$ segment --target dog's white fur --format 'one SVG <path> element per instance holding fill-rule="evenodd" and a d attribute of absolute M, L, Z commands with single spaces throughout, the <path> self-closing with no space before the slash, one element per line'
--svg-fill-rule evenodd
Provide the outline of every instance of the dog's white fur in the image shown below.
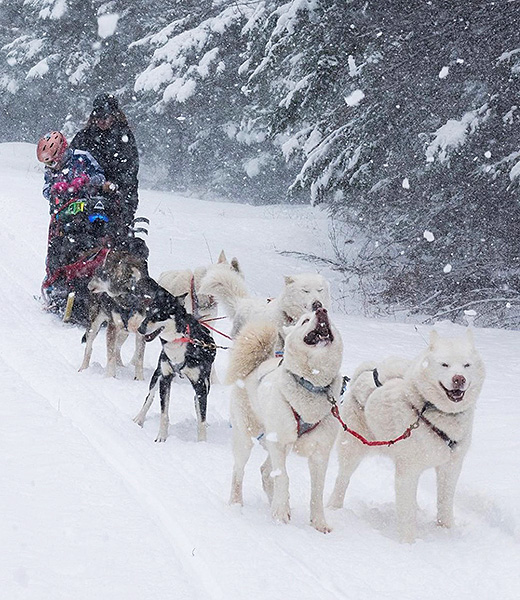
<path fill-rule="evenodd" d="M 263 434 L 261 442 L 268 452 L 268 456 L 261 468 L 263 486 L 269 498 L 273 517 L 282 523 L 290 520 L 289 495 L 289 482 L 286 466 L 286 457 L 291 449 L 308 458 L 311 480 L 311 524 L 318 530 L 325 533 L 330 531 L 325 518 L 323 506 L 323 488 L 330 452 L 338 431 L 338 423 L 331 414 L 331 405 L 327 394 L 309 391 L 296 381 L 292 373 L 307 380 L 315 386 L 330 386 L 330 394 L 338 398 L 342 381 L 339 371 L 342 358 L 342 343 L 338 331 L 330 324 L 334 337 L 334 342 L 309 346 L 302 341 L 305 335 L 315 327 L 316 313 L 302 315 L 294 326 L 286 328 L 285 352 L 283 362 L 276 358 L 270 358 L 278 338 L 278 329 L 271 323 L 254 322 L 245 325 L 235 343 L 230 359 L 228 382 L 234 383 L 231 405 L 234 463 L 230 503 L 243 503 L 242 489 L 244 472 L 255 438 Z M 306 423 L 319 423 L 316 428 L 298 437 L 297 422 L 292 410 L 296 411 Z"/>
<path fill-rule="evenodd" d="M 310 312 L 313 308 L 313 303 L 320 302 L 326 309 L 330 309 L 330 295 L 328 282 L 322 275 L 315 273 L 305 273 L 285 277 L 283 290 L 279 296 L 270 300 L 257 298 L 250 295 L 237 262 L 233 259 L 236 268 L 230 268 L 229 264 L 220 261 L 208 269 L 207 273 L 201 282 L 200 289 L 202 293 L 214 296 L 225 309 L 228 316 L 234 321 L 231 334 L 234 338 L 246 323 L 254 320 L 272 322 L 277 328 L 281 336 L 284 327 L 297 321 L 303 313 Z"/>
<path fill-rule="evenodd" d="M 378 365 L 366 363 L 356 370 L 349 387 L 349 393 L 341 409 L 342 418 L 350 427 L 370 440 L 391 440 L 402 434 L 411 424 L 419 423 L 409 437 L 390 446 L 368 447 L 347 432 L 342 432 L 338 438 L 339 472 L 330 502 L 331 507 L 341 508 L 351 475 L 369 451 L 382 451 L 395 461 L 395 491 L 399 536 L 402 541 L 411 542 L 416 538 L 417 487 L 420 475 L 427 468 L 435 467 L 437 476 L 437 523 L 450 528 L 453 523 L 453 505 L 456 486 L 464 458 L 470 445 L 475 405 L 483 383 L 485 374 L 483 363 L 475 347 L 471 330 L 461 337 L 449 338 L 441 337 L 433 329 L 428 347 L 422 355 L 410 363 L 393 359 Z M 457 401 L 451 400 L 446 390 L 464 390 L 463 398 Z M 376 387 L 372 370 L 376 365 L 382 386 Z M 417 416 L 426 404 L 424 416 L 430 424 Z M 457 442 L 452 448 L 448 445 L 449 439 Z"/>
<path fill-rule="evenodd" d="M 189 269 L 183 270 L 171 270 L 161 273 L 158 280 L 159 285 L 168 291 L 173 295 L 183 299 L 183 304 L 186 310 L 197 318 L 202 320 L 216 317 L 218 313 L 218 307 L 212 296 L 200 293 L 200 283 L 207 271 L 207 267 L 197 267 L 193 271 Z M 196 296 L 196 306 L 194 306 L 194 299 L 193 292 Z"/>

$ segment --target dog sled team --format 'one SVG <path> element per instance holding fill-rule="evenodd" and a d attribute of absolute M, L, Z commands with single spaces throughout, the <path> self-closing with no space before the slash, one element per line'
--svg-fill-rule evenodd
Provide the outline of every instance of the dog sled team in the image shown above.
<path fill-rule="evenodd" d="M 165 272 L 155 281 L 148 273 L 146 244 L 132 235 L 131 224 L 137 204 L 132 186 L 124 188 L 126 208 L 112 235 L 106 230 L 97 239 L 93 236 L 71 266 L 63 257 L 66 240 L 66 210 L 76 202 L 77 212 L 85 212 L 77 198 L 81 187 L 110 188 L 111 183 L 89 152 L 70 151 L 62 135 L 55 131 L 38 144 L 38 158 L 46 164 L 46 188 L 51 206 L 51 228 L 55 227 L 57 242 L 50 236 L 46 278 L 48 291 L 61 278 L 70 299 L 70 289 L 81 280 L 84 304 L 81 322 L 86 325 L 84 358 L 79 371 L 89 368 L 94 340 L 106 323 L 107 376 L 114 376 L 121 362 L 121 347 L 130 334 L 135 335 L 134 378 L 143 380 L 145 345 L 158 337 L 161 347 L 144 404 L 134 420 L 142 427 L 158 390 L 162 412 L 156 442 L 164 442 L 168 437 L 170 390 L 174 377 L 185 377 L 194 389 L 198 441 L 206 440 L 206 414 L 215 358 L 220 347 L 215 340 L 213 321 L 220 312 L 231 320 L 228 369 L 225 381 L 231 388 L 230 415 L 234 463 L 231 481 L 230 503 L 242 504 L 244 472 L 254 444 L 260 443 L 267 452 L 259 474 L 275 520 L 286 524 L 291 519 L 287 458 L 290 450 L 308 459 L 310 478 L 310 524 L 323 534 L 330 531 L 324 508 L 325 479 L 331 453 L 336 448 L 339 469 L 328 507 L 342 508 L 351 476 L 364 457 L 374 452 L 384 453 L 395 462 L 395 498 L 399 538 L 410 543 L 416 538 L 417 488 L 421 472 L 433 466 L 437 477 L 437 521 L 440 526 L 452 527 L 455 489 L 471 439 L 474 410 L 484 379 L 484 368 L 470 330 L 456 338 L 441 337 L 434 329 L 422 354 L 414 358 L 389 357 L 381 362 L 364 362 L 348 379 L 342 372 L 343 340 L 330 315 L 329 284 L 321 274 L 309 273 L 287 276 L 279 296 L 269 301 L 251 296 L 237 259 L 228 262 L 223 252 L 216 264 L 191 270 Z M 102 120 L 113 106 L 112 99 L 103 98 L 97 117 Z M 96 214 L 112 218 L 98 206 Z M 355 353 L 346 340 L 345 352 Z"/>

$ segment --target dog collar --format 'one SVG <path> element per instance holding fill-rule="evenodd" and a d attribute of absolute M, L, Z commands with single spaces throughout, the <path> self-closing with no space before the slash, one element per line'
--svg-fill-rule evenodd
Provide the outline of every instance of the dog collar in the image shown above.
<path fill-rule="evenodd" d="M 319 394 L 320 393 L 329 393 L 331 384 L 324 386 L 316 386 L 309 381 L 302 377 L 300 377 L 294 373 L 290 371 L 288 371 L 292 376 L 297 383 L 303 387 L 308 391 Z"/>

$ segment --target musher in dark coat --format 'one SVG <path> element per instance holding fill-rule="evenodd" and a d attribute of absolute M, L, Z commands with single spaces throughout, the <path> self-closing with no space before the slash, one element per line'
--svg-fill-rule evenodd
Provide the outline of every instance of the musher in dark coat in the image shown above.
<path fill-rule="evenodd" d="M 134 218 L 138 203 L 138 181 L 139 159 L 137 146 L 135 138 L 128 124 L 126 117 L 120 108 L 115 95 L 105 93 L 97 96 L 93 103 L 93 109 L 85 127 L 76 134 L 71 143 L 71 148 L 85 150 L 89 152 L 97 160 L 104 172 L 107 180 L 116 184 L 120 195 L 120 207 L 123 226 L 130 226 Z"/>

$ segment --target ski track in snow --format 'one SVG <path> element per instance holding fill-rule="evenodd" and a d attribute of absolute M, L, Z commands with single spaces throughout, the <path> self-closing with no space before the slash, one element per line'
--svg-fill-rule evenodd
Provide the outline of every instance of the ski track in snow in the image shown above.
<path fill-rule="evenodd" d="M 129 454 L 122 440 L 115 441 L 113 428 L 108 425 L 121 417 L 107 393 L 100 394 L 92 379 L 77 371 L 78 358 L 66 350 L 71 342 L 77 344 L 81 334 L 78 328 L 65 327 L 54 317 L 43 313 L 33 301 L 30 284 L 22 285 L 18 280 L 16 264 L 4 264 L 2 268 L 6 276 L 3 283 L 4 297 L 25 297 L 26 303 L 16 309 L 26 315 L 26 320 L 18 320 L 17 339 L 31 340 L 31 353 L 43 356 L 53 351 L 54 368 L 49 372 L 49 365 L 36 362 L 32 365 L 31 380 L 38 382 L 37 390 L 28 381 L 20 365 L 25 365 L 23 349 L 10 355 L 8 360 L 11 367 L 17 370 L 17 377 L 62 415 L 70 419 L 72 423 L 85 437 L 102 458 L 121 476 L 128 488 L 159 524 L 166 535 L 179 561 L 192 576 L 190 580 L 199 584 L 201 589 L 200 598 L 223 598 L 224 594 L 198 549 L 182 527 L 173 517 L 177 510 L 171 508 L 167 509 L 161 499 L 164 495 L 149 475 L 153 470 L 142 457 L 137 458 L 136 453 Z M 184 486 L 192 485 L 194 478 L 205 490 L 204 498 L 216 509 L 216 519 L 223 508 L 222 500 L 217 500 L 213 490 L 197 475 L 187 471 L 183 464 L 177 460 L 175 471 L 177 476 L 182 475 Z M 46 342 L 46 330 L 49 326 L 61 328 L 68 338 L 64 348 L 50 348 Z M 301 571 L 300 580 L 306 576 L 306 565 L 296 561 L 292 573 Z M 278 544 L 276 549 L 265 548 L 266 555 L 282 552 L 286 559 L 292 559 Z M 149 419 L 145 426 L 148 434 L 151 427 L 156 428 L 156 419 Z M 255 543 L 254 537 L 245 530 L 244 534 L 249 537 L 251 544 Z M 99 337 L 98 344 L 104 342 L 104 330 Z M 190 390 L 184 395 L 191 396 L 191 386 L 182 386 Z M 149 435 L 144 442 L 149 452 Z M 78 391 L 78 377 L 84 379 Z M 132 423 L 131 427 L 137 434 L 140 430 Z M 181 386 L 173 386 L 172 396 Z M 42 318 L 49 322 L 42 329 Z M 11 254 L 4 247 L 6 257 Z M 8 240 L 12 238 L 11 231 L 7 236 Z M 190 426 L 194 430 L 195 424 L 191 421 Z M 171 411 L 176 410 L 173 401 Z"/>
<path fill-rule="evenodd" d="M 507 372 L 507 384 L 496 366 L 508 361 L 507 344 L 515 357 L 520 351 L 518 333 L 487 330 L 478 332 L 484 356 L 490 366 L 476 418 L 474 440 L 464 466 L 455 502 L 456 526 L 451 532 L 435 528 L 435 484 L 432 472 L 424 475 L 419 490 L 419 538 L 413 546 L 396 543 L 392 465 L 380 458 L 370 458 L 354 473 L 344 509 L 326 512 L 334 531 L 325 537 L 308 526 L 309 480 L 306 460 L 290 455 L 292 522 L 287 527 L 273 523 L 260 481 L 259 468 L 265 454 L 256 446 L 246 470 L 243 507 L 227 506 L 232 462 L 228 413 L 228 388 L 214 385 L 208 400 L 208 443 L 197 443 L 192 386 L 183 382 L 172 385 L 170 438 L 163 444 L 153 443 L 158 426 L 158 398 L 142 429 L 132 422 L 146 395 L 148 382 L 134 382 L 132 368 L 119 369 L 117 379 L 104 378 L 104 330 L 97 338 L 90 370 L 77 373 L 82 358 L 81 329 L 65 325 L 43 311 L 35 299 L 43 271 L 47 220 L 39 176 L 28 172 L 20 183 L 10 171 L 11 183 L 0 195 L 4 226 L 0 230 L 0 292 L 5 303 L 0 318 L 4 337 L 0 357 L 0 380 L 7 393 L 0 442 L 21 508 L 36 514 L 16 513 L 9 486 L 0 495 L 12 551 L 0 564 L 0 579 L 7 579 L 6 600 L 88 599 L 143 600 L 153 597 L 184 599 L 336 600 L 351 598 L 358 600 L 425 600 L 456 597 L 462 600 L 515 599 L 520 596 L 519 502 L 511 499 L 520 486 L 509 478 L 519 470 L 517 432 L 520 424 L 514 383 L 520 375 L 517 362 Z M 265 208 L 209 203 L 143 191 L 141 203 L 151 218 L 151 273 L 156 276 L 164 269 L 192 267 L 207 262 L 208 247 L 217 255 L 221 246 L 241 260 L 253 293 L 276 294 L 281 275 L 291 271 L 314 270 L 313 266 L 276 254 L 283 246 L 284 225 L 296 234 L 290 246 L 295 248 L 315 226 L 306 220 L 311 208 Z M 344 373 L 349 373 L 362 360 L 394 354 L 415 355 L 424 342 L 411 326 L 381 323 L 334 314 L 345 343 Z M 144 378 L 150 378 L 160 347 L 154 343 L 147 346 Z M 52 485 L 63 486 L 62 493 L 54 492 L 55 505 L 61 509 L 56 530 L 52 530 Z M 326 497 L 330 492 L 338 466 L 333 454 L 327 478 Z M 267 253 L 276 267 L 276 285 L 264 267 Z M 251 241 L 251 224 L 272 236 Z M 219 350 L 216 364 L 222 376 L 228 358 Z M 503 443 L 507 450 L 502 471 L 497 462 Z M 17 195 L 27 198 L 26 205 L 7 204 Z M 37 477 L 39 471 L 49 479 L 50 492 Z M 124 357 L 132 353 L 132 337 L 124 347 Z M 505 419 L 496 413 L 500 407 L 509 411 Z M 176 256 L 176 243 L 186 248 Z M 56 548 L 45 546 L 48 537 Z"/>

